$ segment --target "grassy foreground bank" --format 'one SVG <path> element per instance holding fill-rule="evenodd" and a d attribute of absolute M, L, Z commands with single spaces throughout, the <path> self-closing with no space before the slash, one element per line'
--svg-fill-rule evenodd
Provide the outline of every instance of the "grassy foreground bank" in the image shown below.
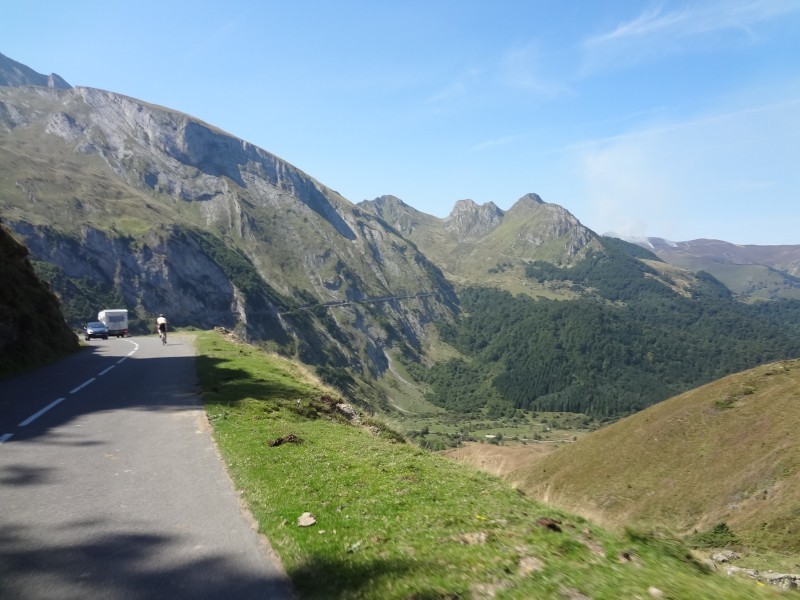
<path fill-rule="evenodd" d="M 620 598 L 725 599 L 775 598 L 784 594 L 743 579 L 729 579 L 711 572 L 691 558 L 683 544 L 650 532 L 613 533 L 519 495 L 501 481 L 394 439 L 392 433 L 353 425 L 334 408 L 335 393 L 320 386 L 297 365 L 211 332 L 197 334 L 197 363 L 204 404 L 219 448 L 235 483 L 286 568 L 300 598 L 396 598 L 401 599 L 512 598 L 616 599 Z M 315 525 L 299 527 L 298 518 L 307 511 L 315 515 Z"/>

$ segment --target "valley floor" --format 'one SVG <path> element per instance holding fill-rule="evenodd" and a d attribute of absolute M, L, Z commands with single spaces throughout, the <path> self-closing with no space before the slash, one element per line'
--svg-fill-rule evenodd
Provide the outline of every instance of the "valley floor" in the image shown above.
<path fill-rule="evenodd" d="M 503 477 L 521 468 L 528 466 L 536 460 L 550 453 L 559 446 L 553 442 L 536 442 L 527 444 L 501 445 L 473 442 L 467 442 L 460 447 L 443 451 L 442 456 L 460 463 L 466 464 L 496 476 Z"/>

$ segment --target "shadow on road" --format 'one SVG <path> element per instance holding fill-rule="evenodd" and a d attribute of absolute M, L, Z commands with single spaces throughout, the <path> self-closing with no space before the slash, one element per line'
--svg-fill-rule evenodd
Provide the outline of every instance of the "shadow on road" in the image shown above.
<path fill-rule="evenodd" d="M 59 531 L 44 531 L 15 526 L 0 527 L 0 598 L 94 598 L 143 600 L 162 599 L 249 599 L 288 598 L 283 581 L 266 577 L 257 577 L 239 570 L 228 557 L 196 549 L 196 557 L 170 558 L 169 547 L 179 545 L 181 539 L 154 532 L 127 532 L 99 535 L 93 532 L 105 525 L 99 521 L 65 523 Z M 61 544 L 58 539 L 68 534 L 79 539 L 77 543 Z"/>
<path fill-rule="evenodd" d="M 0 468 L 0 485 L 15 486 L 25 486 L 49 483 L 54 470 L 50 468 L 42 467 L 33 467 L 22 465 L 7 465 Z"/>
<path fill-rule="evenodd" d="M 278 562 L 269 560 L 268 553 L 240 512 L 240 505 L 222 471 L 200 415 L 195 360 L 189 341 L 176 336 L 166 348 L 147 339 L 108 342 L 39 370 L 0 382 L 0 435 L 11 434 L 0 447 L 0 598 L 115 599 L 191 598 L 282 599 L 291 597 L 288 581 Z"/>
<path fill-rule="evenodd" d="M 168 356 L 146 357 L 103 354 L 104 347 L 92 345 L 79 354 L 71 356 L 58 363 L 0 381 L 0 434 L 13 433 L 10 443 L 40 438 L 44 444 L 71 446 L 79 446 L 100 443 L 83 439 L 69 431 L 55 429 L 92 412 L 132 409 L 136 410 L 177 411 L 198 408 L 198 391 L 195 381 L 195 360 L 193 356 Z M 28 425 L 23 425 L 26 419 L 60 398 L 60 403 Z"/>

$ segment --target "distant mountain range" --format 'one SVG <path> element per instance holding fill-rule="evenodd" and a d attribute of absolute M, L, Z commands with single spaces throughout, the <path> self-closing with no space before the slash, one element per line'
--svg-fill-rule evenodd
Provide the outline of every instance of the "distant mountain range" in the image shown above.
<path fill-rule="evenodd" d="M 692 271 L 706 271 L 721 281 L 734 293 L 745 298 L 756 299 L 800 298 L 800 245 L 738 245 L 718 240 L 709 239 L 675 242 L 656 237 L 640 238 L 627 238 L 617 236 L 650 249 L 665 262 Z"/>
<path fill-rule="evenodd" d="M 309 175 L 268 152 L 187 115 L 111 92 L 71 85 L 56 75 L 44 76 L 0 54 L 0 208 L 4 222 L 29 249 L 32 264 L 60 298 L 69 324 L 78 328 L 103 308 L 128 307 L 133 332 L 151 332 L 153 316 L 163 311 L 176 326 L 229 327 L 247 339 L 315 365 L 324 380 L 387 411 L 398 394 L 411 394 L 442 406 L 451 404 L 458 367 L 443 366 L 441 356 L 459 356 L 472 372 L 474 386 L 464 392 L 472 410 L 568 406 L 604 413 L 629 412 L 718 374 L 794 352 L 792 326 L 778 327 L 787 314 L 784 304 L 746 313 L 714 278 L 656 255 L 665 250 L 652 244 L 651 251 L 595 234 L 564 208 L 527 193 L 507 211 L 461 199 L 445 219 L 429 216 L 388 195 L 355 205 Z M 703 345 L 718 343 L 719 358 L 691 347 L 698 342 L 668 322 L 676 313 L 701 326 Z M 790 283 L 798 265 L 789 261 L 757 266 Z M 701 318 L 709 306 L 742 324 L 734 335 L 721 318 Z M 423 384 L 410 387 L 392 364 L 402 360 Z M 498 290 L 538 305 L 515 305 L 517 316 L 499 313 L 513 296 L 492 294 Z M 777 332 L 771 345 L 744 333 L 750 325 L 756 332 Z M 728 286 L 745 299 L 759 297 L 760 289 Z M 527 349 L 515 356 L 509 332 Z M 630 374 L 641 365 L 649 369 L 646 381 Z M 569 372 L 574 358 L 582 356 L 581 371 Z M 625 389 L 617 404 L 607 402 L 621 386 Z M 501 322 L 524 315 L 526 324 Z M 789 292 L 760 295 L 782 299 Z M 461 312 L 466 298 L 472 314 Z M 429 373 L 443 377 L 426 382 Z"/>

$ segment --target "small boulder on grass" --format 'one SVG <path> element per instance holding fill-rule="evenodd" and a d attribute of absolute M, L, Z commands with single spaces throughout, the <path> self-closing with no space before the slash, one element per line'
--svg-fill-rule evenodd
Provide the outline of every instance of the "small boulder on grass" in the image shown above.
<path fill-rule="evenodd" d="M 298 517 L 297 522 L 298 526 L 303 527 L 307 527 L 313 525 L 317 522 L 315 517 L 312 513 L 308 512 L 304 512 Z"/>

